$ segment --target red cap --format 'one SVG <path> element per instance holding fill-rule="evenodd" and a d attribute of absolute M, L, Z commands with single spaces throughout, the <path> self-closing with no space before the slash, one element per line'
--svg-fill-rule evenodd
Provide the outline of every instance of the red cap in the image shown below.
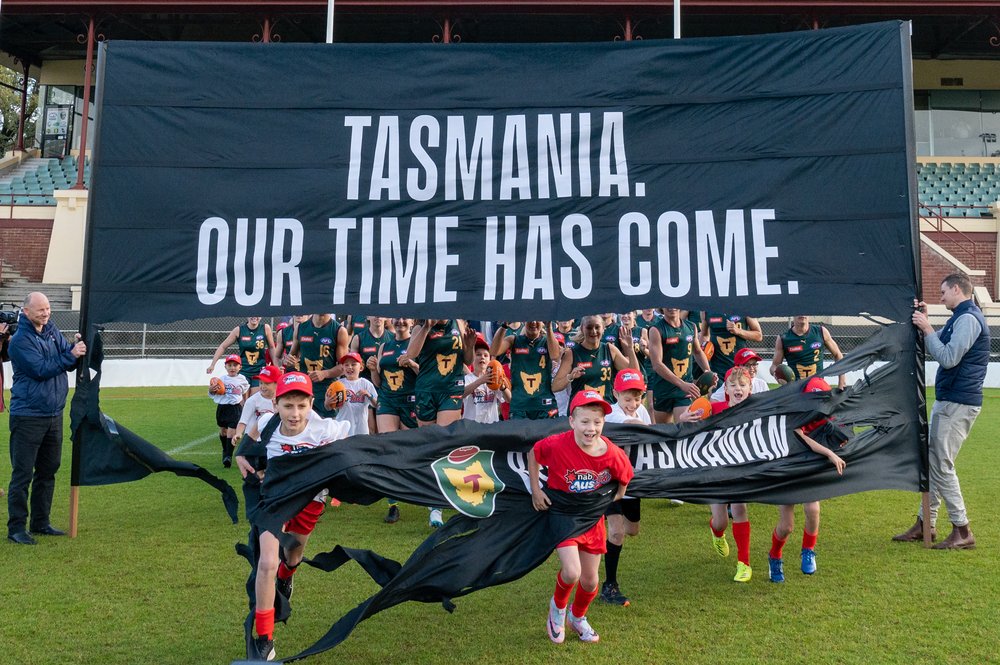
<path fill-rule="evenodd" d="M 340 358 L 339 363 L 342 364 L 350 359 L 356 360 L 359 364 L 363 364 L 362 358 L 360 354 L 356 352 L 349 352 Z"/>
<path fill-rule="evenodd" d="M 224 364 L 235 363 L 242 366 L 241 360 L 239 355 L 235 354 L 231 354 L 225 357 Z"/>
<path fill-rule="evenodd" d="M 555 331 L 553 335 L 560 345 L 565 345 L 565 336 L 560 332 Z"/>
<path fill-rule="evenodd" d="M 312 382 L 307 374 L 299 372 L 290 372 L 283 375 L 277 382 L 276 397 L 280 397 L 291 392 L 300 392 L 312 396 L 313 392 Z"/>
<path fill-rule="evenodd" d="M 576 408 L 588 405 L 599 405 L 603 408 L 605 415 L 610 414 L 612 410 L 611 404 L 604 400 L 599 392 L 592 390 L 584 390 L 577 393 L 573 398 L 570 404 L 569 410 L 570 416 Z"/>
<path fill-rule="evenodd" d="M 734 364 L 740 366 L 744 365 L 754 360 L 759 361 L 763 359 L 752 349 L 746 348 L 738 350 L 734 357 Z"/>
<path fill-rule="evenodd" d="M 277 366 L 269 365 L 261 369 L 258 378 L 261 383 L 277 383 L 282 376 L 282 372 Z"/>
<path fill-rule="evenodd" d="M 640 371 L 631 368 L 627 368 L 618 372 L 614 380 L 614 391 L 621 392 L 627 390 L 634 390 L 645 391 L 647 387 L 644 379 Z"/>
<path fill-rule="evenodd" d="M 822 378 L 814 376 L 807 382 L 803 391 L 804 393 L 823 392 L 828 392 L 832 390 L 831 386 Z"/>
<path fill-rule="evenodd" d="M 488 350 L 491 348 L 489 344 L 481 333 L 477 332 L 474 347 L 475 349 L 484 348 Z"/>
<path fill-rule="evenodd" d="M 276 331 L 280 331 L 284 329 L 289 327 L 291 325 L 287 322 L 282 322 L 278 324 L 277 324 L 275 328 Z"/>

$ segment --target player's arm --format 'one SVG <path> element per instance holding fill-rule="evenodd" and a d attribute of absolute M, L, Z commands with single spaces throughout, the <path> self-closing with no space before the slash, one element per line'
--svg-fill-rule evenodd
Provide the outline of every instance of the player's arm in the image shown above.
<path fill-rule="evenodd" d="M 540 487 L 540 466 L 535 457 L 534 448 L 528 452 L 527 458 L 527 462 L 532 499 L 532 504 L 536 511 L 547 510 L 551 504 L 551 500 L 549 498 Z"/>
<path fill-rule="evenodd" d="M 546 342 L 549 358 L 554 359 L 560 355 L 562 347 L 555 336 L 555 321 L 547 323 L 546 328 Z"/>
<path fill-rule="evenodd" d="M 801 427 L 793 430 L 805 444 L 808 447 L 815 453 L 825 457 L 835 466 L 839 475 L 843 475 L 844 470 L 847 462 L 831 450 L 820 444 L 806 434 Z"/>
<path fill-rule="evenodd" d="M 284 353 L 282 357 L 282 364 L 288 367 L 292 367 L 298 362 L 300 350 L 299 329 L 299 323 L 297 318 L 293 317 L 293 323 L 292 344 L 287 353 Z"/>
<path fill-rule="evenodd" d="M 844 356 L 837 343 L 832 338 L 828 330 L 823 326 L 821 326 L 822 335 L 824 343 L 836 361 L 841 360 Z M 846 387 L 846 375 L 842 374 L 838 376 L 838 388 L 842 389 Z"/>
<path fill-rule="evenodd" d="M 776 377 L 777 368 L 783 363 L 784 358 L 784 354 L 781 335 L 777 335 L 776 338 L 772 362 L 769 370 L 772 377 Z"/>
<path fill-rule="evenodd" d="M 278 346 L 275 342 L 275 337 L 269 324 L 264 324 L 264 331 L 271 357 L 275 363 L 279 358 L 278 352 L 279 350 Z"/>
<path fill-rule="evenodd" d="M 214 354 L 209 366 L 206 370 L 206 374 L 212 374 L 216 364 L 220 358 L 224 355 L 228 347 L 234 343 L 237 339 L 239 334 L 239 326 L 233 329 L 225 339 L 218 347 Z"/>
<path fill-rule="evenodd" d="M 511 347 L 514 339 L 514 335 L 508 335 L 509 330 L 505 322 L 500 325 L 495 333 L 491 342 L 490 351 L 491 356 L 495 358 L 502 355 L 508 351 Z"/>
<path fill-rule="evenodd" d="M 472 365 L 475 357 L 475 351 L 476 331 L 467 325 L 465 319 L 456 319 L 456 324 L 460 333 L 461 338 L 463 342 L 463 360 L 466 366 Z"/>
<path fill-rule="evenodd" d="M 620 351 L 618 357 L 615 361 L 615 367 L 619 370 L 629 368 L 638 370 L 640 367 L 638 359 L 635 352 L 635 344 L 632 335 L 632 328 L 624 325 L 619 326 L 619 340 L 618 340 Z M 614 352 L 619 350 L 612 346 L 611 348 L 613 359 L 615 356 Z"/>
<path fill-rule="evenodd" d="M 375 367 L 373 368 L 369 367 L 371 375 L 371 381 L 376 388 L 381 388 L 381 379 L 380 364 L 384 347 L 384 343 L 379 345 L 376 355 L 369 359 L 375 358 Z"/>
<path fill-rule="evenodd" d="M 358 352 L 360 347 L 360 336 L 356 334 L 351 337 L 349 344 L 349 350 L 352 352 Z"/>
<path fill-rule="evenodd" d="M 419 357 L 428 334 L 429 329 L 433 326 L 435 320 L 428 319 L 421 324 L 416 324 L 412 330 L 409 344 L 407 350 L 402 356 L 414 360 Z"/>
<path fill-rule="evenodd" d="M 710 371 L 710 363 L 706 353 L 705 353 L 700 344 L 692 344 L 692 355 L 697 365 L 704 371 Z"/>
<path fill-rule="evenodd" d="M 583 374 L 583 368 L 573 368 L 573 357 L 572 350 L 567 348 L 563 352 L 561 357 L 559 369 L 551 382 L 551 388 L 553 392 L 558 392 L 567 388 L 571 382 Z"/>
<path fill-rule="evenodd" d="M 760 325 L 757 319 L 749 317 L 745 318 L 747 328 L 737 328 L 732 331 L 734 335 L 741 338 L 746 341 L 751 342 L 761 342 L 763 339 L 763 333 Z"/>
<path fill-rule="evenodd" d="M 701 316 L 701 321 L 699 325 L 701 338 L 699 346 L 709 341 L 710 341 L 710 331 L 707 319 L 706 313 L 702 311 Z"/>

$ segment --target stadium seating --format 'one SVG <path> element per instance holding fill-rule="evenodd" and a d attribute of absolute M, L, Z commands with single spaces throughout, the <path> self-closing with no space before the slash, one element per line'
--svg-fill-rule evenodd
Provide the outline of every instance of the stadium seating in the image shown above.
<path fill-rule="evenodd" d="M 0 176 L 0 205 L 55 205 L 54 190 L 73 188 L 77 180 L 77 160 L 73 158 L 35 158 L 27 160 L 10 172 Z M 84 184 L 89 186 L 90 174 L 89 159 L 84 168 Z"/>
<path fill-rule="evenodd" d="M 967 164 L 940 162 L 938 163 L 918 164 L 918 194 L 921 205 L 919 214 L 923 216 L 942 214 L 947 217 L 962 217 L 979 218 L 992 215 L 988 207 L 1000 199 L 1000 167 L 991 163 L 980 164 L 976 163 Z"/>

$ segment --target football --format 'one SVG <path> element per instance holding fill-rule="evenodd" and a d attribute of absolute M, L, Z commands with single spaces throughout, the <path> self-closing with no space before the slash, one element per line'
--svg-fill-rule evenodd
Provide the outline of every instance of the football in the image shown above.
<path fill-rule="evenodd" d="M 710 400 L 706 397 L 702 396 L 695 400 L 687 409 L 692 412 L 700 411 L 700 416 L 702 420 L 706 419 L 712 415 L 712 409 Z"/>
<path fill-rule="evenodd" d="M 220 378 L 216 377 L 211 377 L 209 384 L 209 394 L 214 395 L 224 395 L 226 392 L 225 384 Z"/>
<path fill-rule="evenodd" d="M 347 389 L 341 381 L 335 380 L 328 387 L 325 394 L 324 405 L 326 409 L 331 410 L 340 409 L 346 403 L 347 397 Z"/>
<path fill-rule="evenodd" d="M 718 375 L 710 371 L 706 371 L 699 376 L 695 383 L 698 387 L 702 396 L 709 395 L 717 385 L 718 379 Z"/>
<path fill-rule="evenodd" d="M 710 341 L 706 341 L 702 346 L 703 351 L 709 360 L 713 358 L 715 350 L 714 344 Z"/>
<path fill-rule="evenodd" d="M 488 364 L 487 369 L 492 371 L 492 379 L 486 384 L 490 390 L 496 390 L 508 387 L 509 385 L 503 366 L 499 361 L 494 359 Z"/>
<path fill-rule="evenodd" d="M 789 383 L 795 381 L 795 374 L 791 367 L 786 364 L 780 364 L 775 371 L 775 377 L 779 383 Z"/>
<path fill-rule="evenodd" d="M 448 455 L 448 460 L 453 463 L 461 463 L 466 461 L 476 455 L 481 450 L 476 446 L 465 446 L 454 450 Z"/>

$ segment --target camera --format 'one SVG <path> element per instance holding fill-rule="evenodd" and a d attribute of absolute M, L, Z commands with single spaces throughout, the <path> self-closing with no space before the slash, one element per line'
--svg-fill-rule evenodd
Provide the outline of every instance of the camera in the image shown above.
<path fill-rule="evenodd" d="M 5 309 L 6 305 L 0 303 L 0 324 L 8 324 L 7 334 L 11 336 L 16 332 L 20 312 L 20 308 Z"/>

